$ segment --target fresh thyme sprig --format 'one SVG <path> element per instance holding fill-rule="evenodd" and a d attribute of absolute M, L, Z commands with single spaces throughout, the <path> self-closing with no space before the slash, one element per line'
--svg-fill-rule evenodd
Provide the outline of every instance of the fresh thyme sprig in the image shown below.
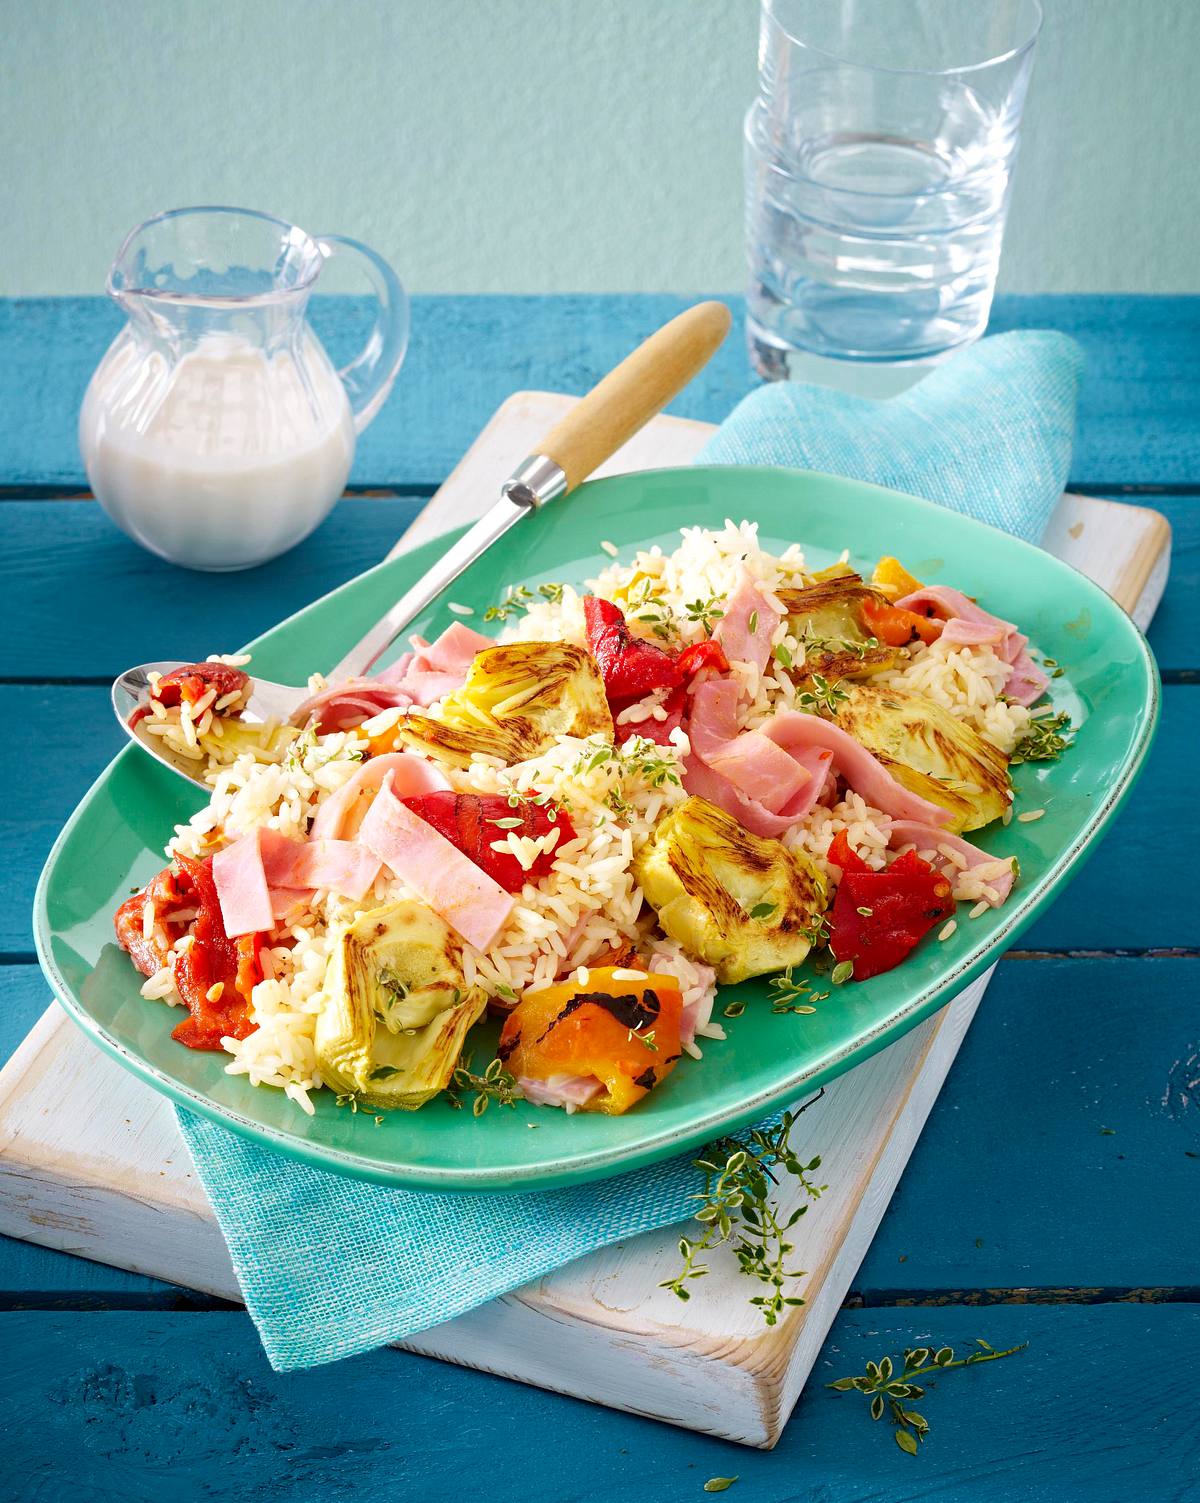
<path fill-rule="evenodd" d="M 1027 762 L 1056 760 L 1072 743 L 1074 738 L 1063 734 L 1071 727 L 1071 718 L 1065 711 L 1049 717 L 1043 716 L 1032 719 L 1025 735 L 1015 748 L 1010 759 L 1012 766 Z"/>
<path fill-rule="evenodd" d="M 879 640 L 872 636 L 862 640 L 853 640 L 842 638 L 827 638 L 811 633 L 807 623 L 797 644 L 804 649 L 804 657 L 820 654 L 837 655 L 848 653 L 860 660 L 864 660 L 868 652 L 879 648 Z"/>
<path fill-rule="evenodd" d="M 987 1342 L 977 1338 L 975 1343 L 977 1350 L 957 1360 L 951 1347 L 904 1349 L 902 1370 L 897 1375 L 891 1357 L 885 1356 L 878 1362 L 867 1361 L 864 1374 L 839 1379 L 826 1386 L 840 1392 L 856 1391 L 871 1398 L 870 1413 L 873 1420 L 879 1420 L 887 1412 L 895 1429 L 896 1444 L 908 1454 L 915 1455 L 929 1430 L 928 1421 L 919 1412 L 905 1407 L 907 1400 L 923 1398 L 926 1390 L 913 1379 L 958 1368 L 1001 1359 L 1026 1349 L 1028 1342 L 998 1352 Z"/>
<path fill-rule="evenodd" d="M 705 634 L 711 637 L 714 622 L 722 618 L 724 613 L 719 604 L 720 597 L 714 595 L 705 599 L 698 599 L 683 606 L 689 621 L 700 625 Z"/>
<path fill-rule="evenodd" d="M 487 608 L 484 613 L 483 621 L 507 621 L 510 616 L 528 610 L 538 596 L 551 603 L 561 603 L 565 586 L 558 582 L 547 582 L 537 586 L 536 593 L 524 585 L 511 586 L 507 588 L 499 604 Z"/>
<path fill-rule="evenodd" d="M 704 1174 L 703 1190 L 692 1198 L 700 1203 L 694 1217 L 704 1229 L 698 1238 L 681 1237 L 678 1246 L 683 1262 L 677 1274 L 660 1285 L 686 1301 L 692 1296 L 688 1284 L 710 1271 L 701 1258 L 718 1246 L 730 1245 L 741 1273 L 767 1286 L 768 1292 L 750 1299 L 768 1326 L 774 1326 L 785 1307 L 804 1305 L 803 1297 L 783 1293 L 786 1281 L 804 1277 L 804 1270 L 788 1270 L 785 1265 L 793 1246 L 786 1235 L 809 1207 L 804 1203 L 782 1218 L 771 1195 L 777 1184 L 776 1169 L 792 1176 L 814 1202 L 828 1186 L 816 1184 L 810 1176 L 821 1166 L 819 1155 L 803 1164 L 789 1141 L 796 1118 L 824 1095 L 824 1090 L 795 1112 L 786 1112 L 776 1127 L 752 1130 L 742 1138 L 723 1138 L 711 1144 L 695 1165 Z"/>
<path fill-rule="evenodd" d="M 816 1012 L 816 1008 L 810 1004 L 808 998 L 812 991 L 811 982 L 794 978 L 790 965 L 785 971 L 771 978 L 768 984 L 773 1013 L 777 1015 L 786 1014 L 811 1014 Z"/>
<path fill-rule="evenodd" d="M 620 756 L 626 773 L 639 776 L 652 789 L 659 789 L 666 785 L 682 786 L 678 762 L 671 748 L 668 755 L 664 755 L 662 748 L 648 738 L 635 734 L 627 739 L 621 748 Z"/>
<path fill-rule="evenodd" d="M 836 713 L 838 705 L 849 698 L 848 692 L 842 688 L 839 680 L 831 683 L 821 674 L 814 673 L 809 678 L 813 689 L 803 691 L 797 695 L 796 702 L 800 707 L 813 713 L 824 711 L 831 715 Z"/>
<path fill-rule="evenodd" d="M 679 638 L 680 633 L 673 613 L 662 594 L 650 588 L 652 581 L 646 580 L 638 601 L 631 602 L 632 612 L 630 619 L 644 623 L 650 627 L 653 635 L 669 644 Z"/>
<path fill-rule="evenodd" d="M 472 1108 L 473 1115 L 478 1118 L 486 1111 L 490 1101 L 495 1100 L 500 1107 L 514 1107 L 520 1098 L 515 1078 L 505 1070 L 502 1061 L 495 1057 L 486 1067 L 482 1075 L 471 1072 L 471 1060 L 455 1068 L 451 1084 L 459 1090 L 476 1092 Z M 460 1109 L 462 1104 L 454 1089 L 447 1088 L 446 1095 L 455 1109 Z"/>

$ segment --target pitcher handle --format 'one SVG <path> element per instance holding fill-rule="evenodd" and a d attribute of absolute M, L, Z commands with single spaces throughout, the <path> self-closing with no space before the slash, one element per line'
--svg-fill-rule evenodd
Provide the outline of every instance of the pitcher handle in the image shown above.
<path fill-rule="evenodd" d="M 340 252 L 349 252 L 359 260 L 378 304 L 376 317 L 371 333 L 359 354 L 337 373 L 347 390 L 356 434 L 360 433 L 371 422 L 388 396 L 406 352 L 409 337 L 410 307 L 408 296 L 391 266 L 371 248 L 351 238 L 328 234 L 315 237 L 322 254 L 327 258 Z"/>

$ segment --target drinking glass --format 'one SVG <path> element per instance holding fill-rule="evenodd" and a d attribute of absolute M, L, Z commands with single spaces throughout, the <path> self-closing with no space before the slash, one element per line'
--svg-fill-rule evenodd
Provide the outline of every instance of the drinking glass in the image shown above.
<path fill-rule="evenodd" d="M 987 323 L 996 277 L 1020 120 L 1042 14 L 1037 0 L 762 0 L 758 93 L 745 121 L 746 225 L 749 266 L 747 333 L 752 363 L 768 379 L 810 374 L 812 360 L 899 369 L 903 385 L 979 336 Z"/>

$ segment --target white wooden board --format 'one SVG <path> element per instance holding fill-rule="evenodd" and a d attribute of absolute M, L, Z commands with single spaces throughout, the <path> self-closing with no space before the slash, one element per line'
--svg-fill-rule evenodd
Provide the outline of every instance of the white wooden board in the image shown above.
<path fill-rule="evenodd" d="M 887 1205 L 987 984 L 985 975 L 935 1017 L 834 1083 L 804 1118 L 803 1152 L 821 1154 L 828 1192 L 797 1226 L 795 1265 L 807 1269 L 806 1301 L 769 1330 L 749 1304 L 747 1282 L 719 1257 L 686 1306 L 657 1286 L 676 1268 L 678 1229 L 647 1234 L 578 1261 L 518 1291 L 404 1343 L 413 1350 L 760 1447 L 776 1442 Z M 240 1297 L 229 1256 L 165 1101 L 91 1047 L 53 1004 L 0 1075 L 0 1232 L 232 1299 Z M 1161 595 L 1169 560 L 1170 530 L 1162 517 L 1141 507 L 1064 495 L 1047 536 L 1047 546 L 1101 583 L 1145 627 Z M 527 391 L 509 398 L 394 551 L 400 551 L 476 517 L 492 500 L 498 482 L 574 400 L 565 396 Z M 629 443 L 600 473 L 689 463 L 712 430 L 705 424 L 661 417 Z"/>

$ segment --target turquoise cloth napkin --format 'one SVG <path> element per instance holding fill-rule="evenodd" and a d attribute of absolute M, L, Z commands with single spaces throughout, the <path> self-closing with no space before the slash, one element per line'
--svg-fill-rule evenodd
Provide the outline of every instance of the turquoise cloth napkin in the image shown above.
<path fill-rule="evenodd" d="M 688 1219 L 699 1180 L 690 1155 L 599 1183 L 527 1194 L 457 1195 L 387 1189 L 308 1168 L 181 1110 L 179 1125 L 222 1229 L 250 1312 L 272 1365 L 279 1370 L 312 1366 L 365 1351 L 441 1323 L 602 1246 Z M 758 389 L 739 405 L 699 458 L 712 463 L 768 463 L 816 469 L 868 480 L 926 497 L 1035 541 L 1040 536 L 1067 478 L 1081 355 L 1072 341 L 1055 333 L 1029 332 L 986 339 L 898 398 L 879 403 L 813 387 L 779 384 Z"/>

